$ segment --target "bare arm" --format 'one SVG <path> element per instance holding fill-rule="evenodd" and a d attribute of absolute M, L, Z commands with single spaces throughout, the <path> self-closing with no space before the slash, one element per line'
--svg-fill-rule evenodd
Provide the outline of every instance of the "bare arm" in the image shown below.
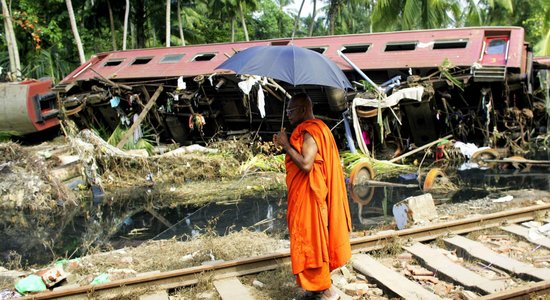
<path fill-rule="evenodd" d="M 276 146 L 282 146 L 285 152 L 289 155 L 293 162 L 297 165 L 299 169 L 307 173 L 311 171 L 318 149 L 315 141 L 311 135 L 307 131 L 304 135 L 304 139 L 302 147 L 302 152 L 301 154 L 295 149 L 291 146 L 289 142 L 284 129 L 282 129 L 279 133 L 274 135 L 273 140 Z"/>

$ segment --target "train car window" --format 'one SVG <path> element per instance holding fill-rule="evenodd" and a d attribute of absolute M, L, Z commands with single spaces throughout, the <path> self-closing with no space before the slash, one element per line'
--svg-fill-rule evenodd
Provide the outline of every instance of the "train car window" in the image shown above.
<path fill-rule="evenodd" d="M 462 39 L 458 40 L 443 40 L 435 41 L 434 44 L 433 49 L 451 49 L 466 48 L 467 46 L 468 40 L 466 39 Z"/>
<path fill-rule="evenodd" d="M 123 61 L 125 59 L 114 59 L 107 61 L 104 65 L 104 67 L 115 66 L 120 65 Z"/>
<path fill-rule="evenodd" d="M 324 54 L 327 49 L 327 47 L 307 47 L 305 48 L 316 52 L 317 52 L 321 54 Z"/>
<path fill-rule="evenodd" d="M 354 53 L 363 53 L 367 52 L 370 47 L 370 44 L 357 44 L 353 45 L 344 45 L 344 48 L 340 51 L 345 54 Z"/>
<path fill-rule="evenodd" d="M 501 54 L 505 52 L 506 50 L 506 44 L 507 44 L 506 40 L 502 39 L 496 39 L 490 41 L 486 52 L 488 54 Z"/>
<path fill-rule="evenodd" d="M 385 49 L 386 52 L 393 51 L 408 51 L 415 50 L 417 44 L 416 40 L 415 42 L 401 42 L 391 43 L 387 43 Z"/>
<path fill-rule="evenodd" d="M 183 58 L 185 54 L 170 54 L 172 55 L 167 55 L 162 58 L 159 63 L 174 63 L 179 61 Z"/>
<path fill-rule="evenodd" d="M 154 57 L 138 57 L 140 58 L 136 58 L 132 64 L 133 65 L 141 65 L 149 63 L 152 59 Z"/>
<path fill-rule="evenodd" d="M 192 61 L 209 61 L 214 58 L 216 54 L 212 53 L 200 53 L 202 54 L 198 54 L 193 57 Z"/>
<path fill-rule="evenodd" d="M 282 41 L 275 41 L 271 42 L 271 45 L 274 46 L 284 46 L 289 44 L 290 42 L 290 40 L 284 40 Z"/>

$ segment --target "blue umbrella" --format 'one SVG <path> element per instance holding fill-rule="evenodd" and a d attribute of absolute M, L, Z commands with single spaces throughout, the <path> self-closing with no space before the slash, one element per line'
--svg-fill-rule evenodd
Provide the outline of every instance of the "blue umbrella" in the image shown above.
<path fill-rule="evenodd" d="M 312 50 L 291 45 L 284 46 L 257 46 L 251 47 L 237 53 L 216 68 L 221 69 L 231 70 L 238 74 L 244 74 L 268 77 L 289 83 L 293 85 L 318 85 L 334 87 L 342 89 L 353 88 L 351 84 L 340 68 L 338 68 L 335 63 L 323 55 Z"/>

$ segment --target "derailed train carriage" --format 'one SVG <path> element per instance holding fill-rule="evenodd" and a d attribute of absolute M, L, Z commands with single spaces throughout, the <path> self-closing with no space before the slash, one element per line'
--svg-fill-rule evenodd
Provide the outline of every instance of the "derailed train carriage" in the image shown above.
<path fill-rule="evenodd" d="M 116 51 L 98 54 L 72 72 L 52 89 L 59 94 L 65 116 L 75 120 L 79 126 L 113 132 L 118 126 L 129 127 L 136 122 L 149 139 L 164 142 L 174 141 L 182 145 L 208 142 L 247 133 L 266 139 L 280 129 L 283 118 L 283 103 L 288 95 L 304 91 L 310 95 L 315 105 L 314 113 L 331 127 L 341 147 L 354 149 L 358 143 L 363 151 L 389 145 L 402 149 L 423 145 L 449 134 L 460 140 L 493 147 L 521 146 L 535 136 L 547 133 L 549 113 L 548 80 L 548 58 L 534 59 L 531 48 L 524 40 L 524 30 L 519 27 L 477 27 L 468 28 L 363 34 L 184 46 L 178 47 Z M 239 76 L 216 68 L 235 52 L 260 44 L 277 46 L 292 44 L 319 52 L 334 61 L 356 86 L 356 91 L 345 91 L 321 86 L 291 86 L 283 82 Z"/>

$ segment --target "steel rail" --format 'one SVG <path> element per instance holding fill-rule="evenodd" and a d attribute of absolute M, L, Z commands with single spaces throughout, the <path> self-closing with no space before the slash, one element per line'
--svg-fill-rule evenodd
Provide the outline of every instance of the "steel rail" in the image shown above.
<path fill-rule="evenodd" d="M 550 292 L 550 280 L 546 280 L 535 283 L 530 284 L 527 286 L 522 286 L 484 296 L 476 299 L 485 300 L 490 300 L 513 299 L 540 299 L 535 297 L 536 296 L 548 295 Z M 545 298 L 539 298 L 542 299 L 547 299 Z"/>
<path fill-rule="evenodd" d="M 290 263 L 290 255 L 289 250 L 281 250 L 281 251 L 265 255 L 230 261 L 158 273 L 146 273 L 132 278 L 118 280 L 102 284 L 73 287 L 69 286 L 57 288 L 53 290 L 29 295 L 20 299 L 80 299 L 83 294 L 91 296 L 116 296 L 125 291 L 154 286 L 160 289 L 170 289 L 192 285 L 198 283 L 200 274 L 208 273 L 210 278 L 217 279 L 254 274 L 275 269 L 282 265 Z M 382 248 L 393 239 L 402 238 L 420 242 L 432 240 L 448 234 L 461 234 L 498 226 L 507 223 L 515 223 L 533 220 L 538 215 L 550 210 L 550 204 L 543 204 L 501 212 L 482 215 L 474 217 L 421 227 L 380 233 L 370 236 L 355 238 L 350 241 L 353 252 L 366 252 Z"/>

